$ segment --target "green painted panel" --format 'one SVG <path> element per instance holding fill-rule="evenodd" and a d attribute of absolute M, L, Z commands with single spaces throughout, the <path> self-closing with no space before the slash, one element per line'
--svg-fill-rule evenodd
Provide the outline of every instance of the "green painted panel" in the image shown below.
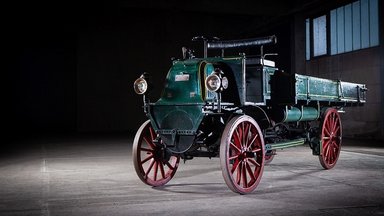
<path fill-rule="evenodd" d="M 191 130 L 196 131 L 198 128 L 204 115 L 201 111 L 201 105 L 177 105 L 179 106 L 171 105 L 156 105 L 152 107 L 152 115 L 155 122 L 158 128 L 156 129 L 166 130 L 170 129 L 185 130 Z"/>
<path fill-rule="evenodd" d="M 206 93 L 204 89 L 204 81 L 205 77 L 213 71 L 213 66 L 210 64 L 197 59 L 190 59 L 192 60 L 178 61 L 174 61 L 174 62 L 167 75 L 163 91 L 160 99 L 155 103 L 158 105 L 186 104 L 202 104 Z"/>
<path fill-rule="evenodd" d="M 299 100 L 322 101 L 337 102 L 365 102 L 365 91 L 361 89 L 365 89 L 365 85 L 361 84 L 339 81 L 320 78 L 308 76 L 303 75 L 295 74 L 295 78 L 296 82 L 295 86 L 296 90 L 296 99 Z"/>
<path fill-rule="evenodd" d="M 337 100 L 338 98 L 338 83 L 335 81 L 319 78 L 307 76 L 296 74 L 296 89 L 297 99 L 300 100 L 308 100 L 306 99 L 315 100 Z"/>
<path fill-rule="evenodd" d="M 198 69 L 198 61 L 191 61 L 187 62 L 185 61 L 183 62 L 175 62 L 173 66 L 169 70 L 161 97 L 156 104 L 163 104 L 186 103 L 186 102 L 191 103 L 202 102 L 202 99 L 198 96 L 201 96 L 198 94 L 201 89 L 199 85 L 198 77 L 197 73 Z"/>
<path fill-rule="evenodd" d="M 189 59 L 182 61 L 174 61 L 167 75 L 163 91 L 159 100 L 151 106 L 149 115 L 153 125 L 156 130 L 187 130 L 191 132 L 196 132 L 201 122 L 204 115 L 201 110 L 205 102 L 204 101 L 208 91 L 205 90 L 204 83 L 205 77 L 215 69 L 212 64 L 200 59 Z"/>

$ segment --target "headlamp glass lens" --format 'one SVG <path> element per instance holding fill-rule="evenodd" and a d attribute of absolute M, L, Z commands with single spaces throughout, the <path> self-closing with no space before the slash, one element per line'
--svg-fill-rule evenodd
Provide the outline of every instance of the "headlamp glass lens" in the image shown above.
<path fill-rule="evenodd" d="M 219 89 L 221 86 L 221 81 L 219 77 L 215 74 L 212 74 L 208 76 L 206 80 L 206 86 L 208 90 L 213 92 L 219 90 Z"/>
<path fill-rule="evenodd" d="M 144 94 L 147 90 L 148 89 L 148 85 L 147 81 L 143 78 L 138 78 L 134 83 L 134 91 L 138 94 Z"/>

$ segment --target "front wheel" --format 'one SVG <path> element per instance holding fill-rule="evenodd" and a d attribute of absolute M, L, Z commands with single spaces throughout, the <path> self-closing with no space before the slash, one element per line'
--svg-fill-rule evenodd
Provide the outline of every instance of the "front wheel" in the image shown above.
<path fill-rule="evenodd" d="M 178 167 L 180 159 L 180 156 L 171 155 L 165 151 L 163 147 L 153 142 L 157 137 L 157 135 L 153 129 L 151 125 L 150 120 L 146 120 L 138 130 L 134 139 L 133 146 L 133 161 L 136 173 L 143 183 L 153 186 L 160 186 L 164 185 L 171 180 L 175 173 Z M 159 144 L 161 141 L 159 138 Z"/>
<path fill-rule="evenodd" d="M 245 115 L 241 115 L 233 118 L 228 122 L 221 137 L 220 154 L 220 158 L 222 173 L 224 179 L 228 187 L 233 191 L 242 194 L 250 193 L 257 187 L 261 179 L 263 173 L 265 156 L 264 140 L 260 128 L 256 122 L 252 117 Z"/>

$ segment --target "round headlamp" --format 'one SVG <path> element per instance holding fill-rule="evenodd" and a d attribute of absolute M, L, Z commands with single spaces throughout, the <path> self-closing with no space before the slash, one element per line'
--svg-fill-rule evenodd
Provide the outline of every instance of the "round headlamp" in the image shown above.
<path fill-rule="evenodd" d="M 146 80 L 142 77 L 141 77 L 137 79 L 136 79 L 134 83 L 134 89 L 135 93 L 139 94 L 140 95 L 145 93 L 148 89 L 148 84 Z"/>
<path fill-rule="evenodd" d="M 219 90 L 221 86 L 221 80 L 219 76 L 215 73 L 213 73 L 207 77 L 205 82 L 206 88 L 210 91 L 215 92 Z"/>

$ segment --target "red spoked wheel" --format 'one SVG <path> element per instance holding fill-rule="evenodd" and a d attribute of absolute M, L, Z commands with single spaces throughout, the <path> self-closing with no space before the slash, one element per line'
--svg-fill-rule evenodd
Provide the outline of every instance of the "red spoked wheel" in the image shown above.
<path fill-rule="evenodd" d="M 256 188 L 260 181 L 263 173 L 264 165 L 264 158 L 265 154 L 264 141 L 260 128 L 254 119 L 246 115 L 238 116 L 231 119 L 226 126 L 222 135 L 220 150 L 220 158 L 222 173 L 227 186 L 233 191 L 242 194 L 250 193 Z"/>
<path fill-rule="evenodd" d="M 330 169 L 335 166 L 340 154 L 342 139 L 342 126 L 340 116 L 336 109 L 332 108 L 328 108 L 324 113 L 324 117 L 322 121 L 321 128 L 322 128 L 320 136 L 321 142 L 321 151 L 319 157 L 320 162 L 324 169 Z"/>
<path fill-rule="evenodd" d="M 163 147 L 156 145 L 153 141 L 157 136 L 151 125 L 150 120 L 146 120 L 138 130 L 134 139 L 133 146 L 133 160 L 135 169 L 138 176 L 144 183 L 153 186 L 161 186 L 165 184 L 170 181 L 176 172 L 180 160 L 180 156 L 170 155 L 172 154 L 167 154 Z"/>

